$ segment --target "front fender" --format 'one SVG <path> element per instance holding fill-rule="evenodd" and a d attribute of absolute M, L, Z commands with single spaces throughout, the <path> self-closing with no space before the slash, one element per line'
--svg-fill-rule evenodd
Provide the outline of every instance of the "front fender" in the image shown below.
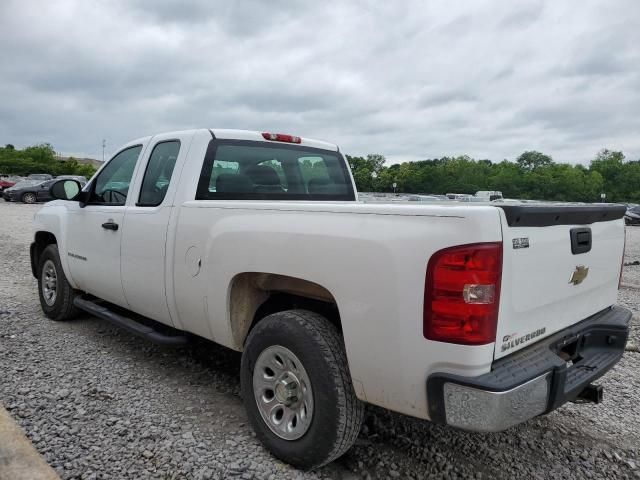
<path fill-rule="evenodd" d="M 34 215 L 33 226 L 34 243 L 38 232 L 45 232 L 49 233 L 55 237 L 57 243 L 60 256 L 60 260 L 66 279 L 73 288 L 78 288 L 69 269 L 67 254 L 67 233 L 64 227 L 66 224 L 65 219 L 68 214 L 67 209 L 63 201 L 58 200 L 46 204 Z M 33 251 L 34 247 L 32 246 L 31 260 L 32 264 L 32 270 L 37 270 L 37 250 Z M 37 272 L 33 275 L 37 277 Z"/>

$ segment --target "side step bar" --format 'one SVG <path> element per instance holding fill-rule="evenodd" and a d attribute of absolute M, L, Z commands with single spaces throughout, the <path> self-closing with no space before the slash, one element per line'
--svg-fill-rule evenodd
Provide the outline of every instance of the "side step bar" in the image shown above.
<path fill-rule="evenodd" d="M 97 303 L 82 297 L 76 297 L 73 304 L 78 308 L 101 319 L 106 320 L 134 334 L 145 338 L 157 344 L 172 346 L 179 346 L 188 343 L 189 339 L 186 335 L 166 335 L 158 331 L 151 327 L 138 322 L 128 317 L 123 316 Z"/>

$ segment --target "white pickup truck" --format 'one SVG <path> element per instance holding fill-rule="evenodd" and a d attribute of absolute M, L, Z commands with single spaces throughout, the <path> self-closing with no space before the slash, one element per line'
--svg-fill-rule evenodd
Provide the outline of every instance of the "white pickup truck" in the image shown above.
<path fill-rule="evenodd" d="M 71 319 L 80 309 L 162 344 L 184 344 L 193 334 L 242 352 L 241 388 L 248 415 L 259 439 L 278 457 L 301 468 L 316 468 L 340 456 L 354 443 L 361 426 L 365 402 L 430 421 L 474 431 L 499 431 L 546 413 L 569 401 L 600 401 L 602 389 L 593 383 L 623 356 L 631 312 L 615 306 L 624 250 L 624 207 L 615 205 L 499 204 L 468 203 L 388 204 L 359 202 L 348 166 L 337 145 L 289 135 L 231 130 L 203 129 L 150 136 L 127 143 L 83 188 L 73 180 L 61 180 L 50 188 L 54 199 L 36 214 L 31 260 L 43 312 L 53 320 Z"/>

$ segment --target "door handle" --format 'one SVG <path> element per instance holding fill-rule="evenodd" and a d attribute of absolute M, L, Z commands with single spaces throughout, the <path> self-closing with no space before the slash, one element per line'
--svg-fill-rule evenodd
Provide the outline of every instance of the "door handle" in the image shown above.
<path fill-rule="evenodd" d="M 118 224 L 112 221 L 109 221 L 104 223 L 103 222 L 102 227 L 105 229 L 110 230 L 117 231 L 119 227 Z"/>

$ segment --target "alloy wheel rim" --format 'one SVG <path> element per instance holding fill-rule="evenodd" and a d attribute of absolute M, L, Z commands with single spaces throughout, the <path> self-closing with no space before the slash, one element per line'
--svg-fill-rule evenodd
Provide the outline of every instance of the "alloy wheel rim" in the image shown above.
<path fill-rule="evenodd" d="M 55 265 L 52 260 L 47 260 L 43 266 L 42 277 L 41 279 L 43 296 L 45 303 L 49 306 L 54 306 L 57 296 L 57 273 Z"/>
<path fill-rule="evenodd" d="M 284 346 L 275 345 L 267 348 L 260 354 L 256 362 L 253 373 L 253 388 L 255 400 L 262 418 L 271 431 L 280 438 L 287 440 L 295 440 L 303 436 L 310 427 L 314 409 L 313 394 L 309 377 L 304 367 L 296 355 Z"/>

